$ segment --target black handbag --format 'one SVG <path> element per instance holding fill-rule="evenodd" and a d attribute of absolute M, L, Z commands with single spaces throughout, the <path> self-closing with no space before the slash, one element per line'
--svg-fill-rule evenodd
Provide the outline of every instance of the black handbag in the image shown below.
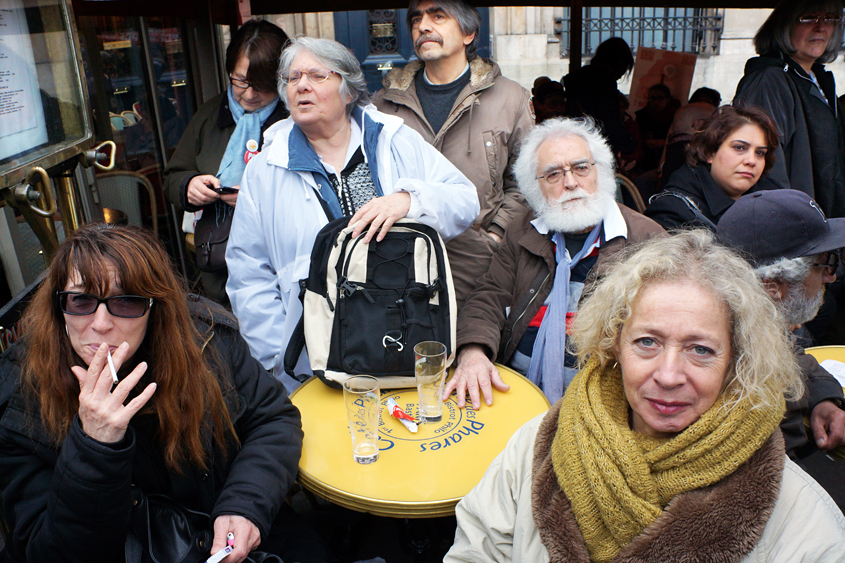
<path fill-rule="evenodd" d="M 234 208 L 220 201 L 204 208 L 202 215 L 196 224 L 194 238 L 196 249 L 196 265 L 202 272 L 226 273 L 226 267 L 225 254 L 234 212 Z"/>
<path fill-rule="evenodd" d="M 141 545 L 141 563 L 203 563 L 208 559 L 213 540 L 213 533 L 210 528 L 210 515 L 188 509 L 164 495 L 146 495 L 138 488 L 132 490 L 132 503 L 131 532 Z"/>
<path fill-rule="evenodd" d="M 135 486 L 132 491 L 132 509 L 130 531 L 127 540 L 127 563 L 203 563 L 209 558 L 213 540 L 213 535 L 209 514 L 189 509 L 165 495 L 145 494 Z M 244 561 L 252 563 L 284 563 L 278 556 L 254 550 Z M 140 552 L 131 561 L 129 555 L 133 550 L 129 545 L 140 546 Z"/>

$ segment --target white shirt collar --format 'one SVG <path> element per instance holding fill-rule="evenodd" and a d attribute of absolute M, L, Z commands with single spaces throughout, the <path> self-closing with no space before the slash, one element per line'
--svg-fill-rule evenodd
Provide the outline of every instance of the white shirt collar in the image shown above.
<path fill-rule="evenodd" d="M 619 237 L 627 238 L 627 225 L 618 205 L 614 202 L 610 207 L 603 220 L 604 241 Z M 550 232 L 550 228 L 542 218 L 538 217 L 531 221 L 531 223 L 539 233 L 545 235 Z"/>
<path fill-rule="evenodd" d="M 424 67 L 423 77 L 427 85 L 435 85 L 428 78 L 426 69 Z M 455 80 L 457 80 L 461 78 L 470 68 L 469 62 L 467 62 L 467 63 L 464 70 Z"/>

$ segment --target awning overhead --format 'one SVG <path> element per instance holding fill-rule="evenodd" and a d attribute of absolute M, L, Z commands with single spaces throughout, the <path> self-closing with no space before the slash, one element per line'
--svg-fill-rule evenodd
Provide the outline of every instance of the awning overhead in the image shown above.
<path fill-rule="evenodd" d="M 310 12 L 319 12 L 369 10 L 392 8 L 406 8 L 409 2 L 398 0 L 311 0 L 305 6 L 301 2 L 290 0 L 250 0 L 252 14 L 294 13 L 301 12 L 306 8 Z M 712 8 L 772 8 L 777 4 L 777 0 L 733 0 L 729 3 L 725 0 L 589 0 L 582 3 L 583 6 L 596 6 L 653 7 L 689 7 Z M 569 5 L 569 3 L 553 2 L 538 0 L 480 0 L 471 3 L 477 6 L 554 6 Z"/>

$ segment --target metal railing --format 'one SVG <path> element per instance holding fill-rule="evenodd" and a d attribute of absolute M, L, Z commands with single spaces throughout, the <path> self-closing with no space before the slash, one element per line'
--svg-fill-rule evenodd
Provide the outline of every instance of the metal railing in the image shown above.
<path fill-rule="evenodd" d="M 621 37 L 629 44 L 635 53 L 639 46 L 667 50 L 688 52 L 703 55 L 718 55 L 723 22 L 722 14 L 717 9 L 687 8 L 583 7 L 582 53 L 584 57 L 591 57 L 599 44 L 610 37 Z M 561 56 L 568 59 L 570 48 L 570 8 L 564 7 L 563 17 L 555 19 L 555 34 L 560 36 Z"/>

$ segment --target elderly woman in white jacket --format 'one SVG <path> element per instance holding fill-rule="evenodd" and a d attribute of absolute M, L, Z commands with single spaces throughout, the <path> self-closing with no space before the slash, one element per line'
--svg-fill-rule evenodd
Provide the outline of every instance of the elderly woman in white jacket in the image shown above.
<path fill-rule="evenodd" d="M 283 369 L 284 351 L 301 313 L 298 280 L 307 277 L 312 247 L 318 232 L 330 220 L 351 215 L 350 224 L 359 223 L 353 234 L 357 236 L 368 226 L 365 242 L 376 236 L 380 240 L 395 221 L 406 216 L 435 228 L 446 241 L 453 238 L 470 226 L 480 210 L 475 188 L 459 170 L 398 118 L 382 114 L 368 103 L 368 93 L 361 68 L 353 54 L 340 43 L 325 39 L 297 38 L 282 52 L 279 93 L 292 115 L 266 131 L 264 149 L 250 161 L 243 178 L 226 254 L 230 276 L 226 288 L 242 331 L 254 356 L 290 388 L 298 385 Z M 297 365 L 296 373 L 310 372 L 304 351 Z"/>
<path fill-rule="evenodd" d="M 612 563 L 716 562 L 773 563 L 808 561 L 826 563 L 843 562 L 845 541 L 845 518 L 825 491 L 785 455 L 779 424 L 785 411 L 784 397 L 800 396 L 803 386 L 783 321 L 744 260 L 714 242 L 713 235 L 701 229 L 652 240 L 610 270 L 580 306 L 572 337 L 584 367 L 550 411 L 519 429 L 479 483 L 458 505 L 455 543 L 443 562 Z"/>

